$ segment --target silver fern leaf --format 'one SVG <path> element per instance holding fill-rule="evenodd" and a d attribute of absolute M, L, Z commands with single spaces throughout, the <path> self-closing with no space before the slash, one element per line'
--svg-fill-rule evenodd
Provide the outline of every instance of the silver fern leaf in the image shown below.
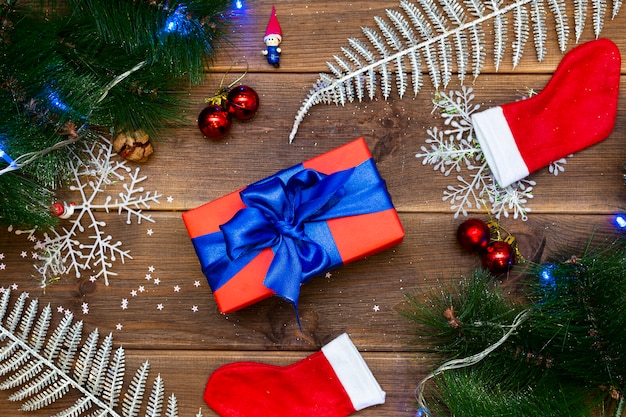
<path fill-rule="evenodd" d="M 612 17 L 610 18 L 614 19 L 616 17 L 620 10 L 622 5 L 622 0 L 614 0 L 613 3 L 612 13 Z"/>
<path fill-rule="evenodd" d="M 607 18 L 607 0 L 400 0 L 399 10 L 387 9 L 385 17 L 374 16 L 375 28 L 365 26 L 362 30 L 366 40 L 350 38 L 347 46 L 340 48 L 344 56 L 334 55 L 334 62 L 328 62 L 330 73 L 322 73 L 298 111 L 289 138 L 290 144 L 294 140 L 300 124 L 313 106 L 323 103 L 341 105 L 357 100 L 372 99 L 380 92 L 385 100 L 389 98 L 395 85 L 399 98 L 403 97 L 410 88 L 416 96 L 422 85 L 422 64 L 436 90 L 447 86 L 456 71 L 461 84 L 470 71 L 475 78 L 479 75 L 484 64 L 487 46 L 483 24 L 490 20 L 494 35 L 493 48 L 495 70 L 499 69 L 507 54 L 511 52 L 513 69 L 520 63 L 531 32 L 538 62 L 546 57 L 547 21 L 548 10 L 553 17 L 557 41 L 561 53 L 566 51 L 570 36 L 567 11 L 567 2 L 573 3 L 575 41 L 578 42 L 587 21 L 588 9 L 592 11 L 592 24 L 597 38 Z M 612 0 L 611 18 L 615 17 L 621 8 L 622 0 Z"/>
<path fill-rule="evenodd" d="M 565 8 L 565 0 L 547 0 L 549 8 L 553 15 L 555 20 L 555 26 L 557 34 L 557 38 L 559 46 L 560 51 L 565 52 L 567 48 L 567 44 L 569 37 L 569 27 L 567 21 L 567 16 Z"/>
<path fill-rule="evenodd" d="M 110 334 L 100 341 L 98 329 L 93 330 L 81 345 L 83 321 L 74 321 L 72 315 L 65 315 L 53 331 L 48 335 L 52 316 L 49 304 L 39 310 L 37 299 L 29 300 L 26 293 L 20 294 L 11 305 L 11 291 L 6 289 L 0 298 L 0 390 L 14 389 L 8 398 L 12 401 L 20 402 L 22 411 L 31 411 L 43 409 L 56 402 L 65 398 L 68 393 L 77 392 L 80 396 L 74 403 L 53 417 L 136 417 L 143 406 L 149 374 L 149 365 L 147 361 L 138 369 L 129 385 L 124 392 L 125 358 L 124 349 L 120 347 L 113 352 L 113 338 Z M 176 397 L 172 394 L 168 399 L 164 410 L 165 394 L 163 378 L 157 374 L 144 407 L 149 416 L 178 417 L 178 408 Z"/>
<path fill-rule="evenodd" d="M 543 0 L 537 0 L 529 4 L 531 17 L 533 24 L 533 36 L 537 59 L 540 63 L 544 59 L 547 53 L 545 44 L 547 39 L 546 18 L 546 12 Z"/>

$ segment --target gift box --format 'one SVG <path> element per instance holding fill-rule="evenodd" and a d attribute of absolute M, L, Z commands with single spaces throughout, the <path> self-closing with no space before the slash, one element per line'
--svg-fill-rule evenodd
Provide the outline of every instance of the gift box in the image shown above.
<path fill-rule="evenodd" d="M 364 139 L 358 139 L 314 158 L 277 173 L 251 185 L 186 212 L 181 215 L 221 313 L 236 311 L 273 295 L 278 295 L 296 304 L 301 286 L 312 278 L 340 266 L 399 244 L 404 236 L 404 231 L 383 180 L 380 176 Z"/>

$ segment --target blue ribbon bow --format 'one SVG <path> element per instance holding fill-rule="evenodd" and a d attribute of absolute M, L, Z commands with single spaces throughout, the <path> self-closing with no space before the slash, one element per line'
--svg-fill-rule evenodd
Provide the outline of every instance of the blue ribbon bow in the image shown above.
<path fill-rule="evenodd" d="M 372 160 L 368 160 L 355 167 L 328 175 L 297 166 L 249 186 L 240 192 L 240 196 L 246 207 L 240 210 L 227 222 L 220 226 L 220 231 L 192 239 L 201 264 L 214 292 L 253 259 L 263 249 L 272 248 L 274 256 L 264 281 L 265 286 L 296 305 L 301 285 L 314 276 L 343 263 L 327 224 L 326 220 L 387 210 L 393 207 L 384 183 L 378 173 Z"/>

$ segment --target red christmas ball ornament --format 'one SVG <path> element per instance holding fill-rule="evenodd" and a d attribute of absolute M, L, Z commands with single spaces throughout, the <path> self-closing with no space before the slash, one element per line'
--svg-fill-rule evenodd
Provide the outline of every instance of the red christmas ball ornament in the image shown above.
<path fill-rule="evenodd" d="M 76 203 L 64 204 L 56 202 L 50 206 L 50 210 L 51 214 L 62 219 L 68 219 L 74 214 Z"/>
<path fill-rule="evenodd" d="M 459 226 L 457 230 L 457 240 L 463 248 L 470 251 L 481 252 L 486 248 L 490 240 L 491 231 L 487 223 L 479 219 L 468 219 Z"/>
<path fill-rule="evenodd" d="M 65 211 L 65 209 L 63 205 L 60 203 L 56 202 L 51 205 L 50 210 L 51 214 L 57 217 L 61 216 Z"/>
<path fill-rule="evenodd" d="M 259 97 L 255 90 L 249 86 L 241 85 L 231 89 L 228 93 L 226 100 L 226 108 L 229 113 L 240 120 L 248 120 L 254 117 L 259 107 Z"/>
<path fill-rule="evenodd" d="M 488 244 L 481 257 L 482 264 L 485 269 L 489 270 L 492 274 L 497 275 L 506 272 L 516 262 L 516 255 L 515 250 L 511 244 L 503 241 L 495 241 Z"/>
<path fill-rule="evenodd" d="M 203 135 L 208 138 L 217 140 L 226 136 L 230 130 L 231 126 L 231 117 L 228 111 L 223 106 L 212 104 L 203 109 L 198 118 L 198 126 Z"/>

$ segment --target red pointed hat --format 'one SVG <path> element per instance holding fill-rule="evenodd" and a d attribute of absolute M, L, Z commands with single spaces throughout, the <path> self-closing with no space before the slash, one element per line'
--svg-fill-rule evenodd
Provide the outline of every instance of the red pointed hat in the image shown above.
<path fill-rule="evenodd" d="M 264 39 L 270 36 L 278 36 L 282 42 L 282 31 L 278 19 L 277 19 L 274 6 L 272 6 L 271 14 L 270 19 L 268 23 Z"/>

